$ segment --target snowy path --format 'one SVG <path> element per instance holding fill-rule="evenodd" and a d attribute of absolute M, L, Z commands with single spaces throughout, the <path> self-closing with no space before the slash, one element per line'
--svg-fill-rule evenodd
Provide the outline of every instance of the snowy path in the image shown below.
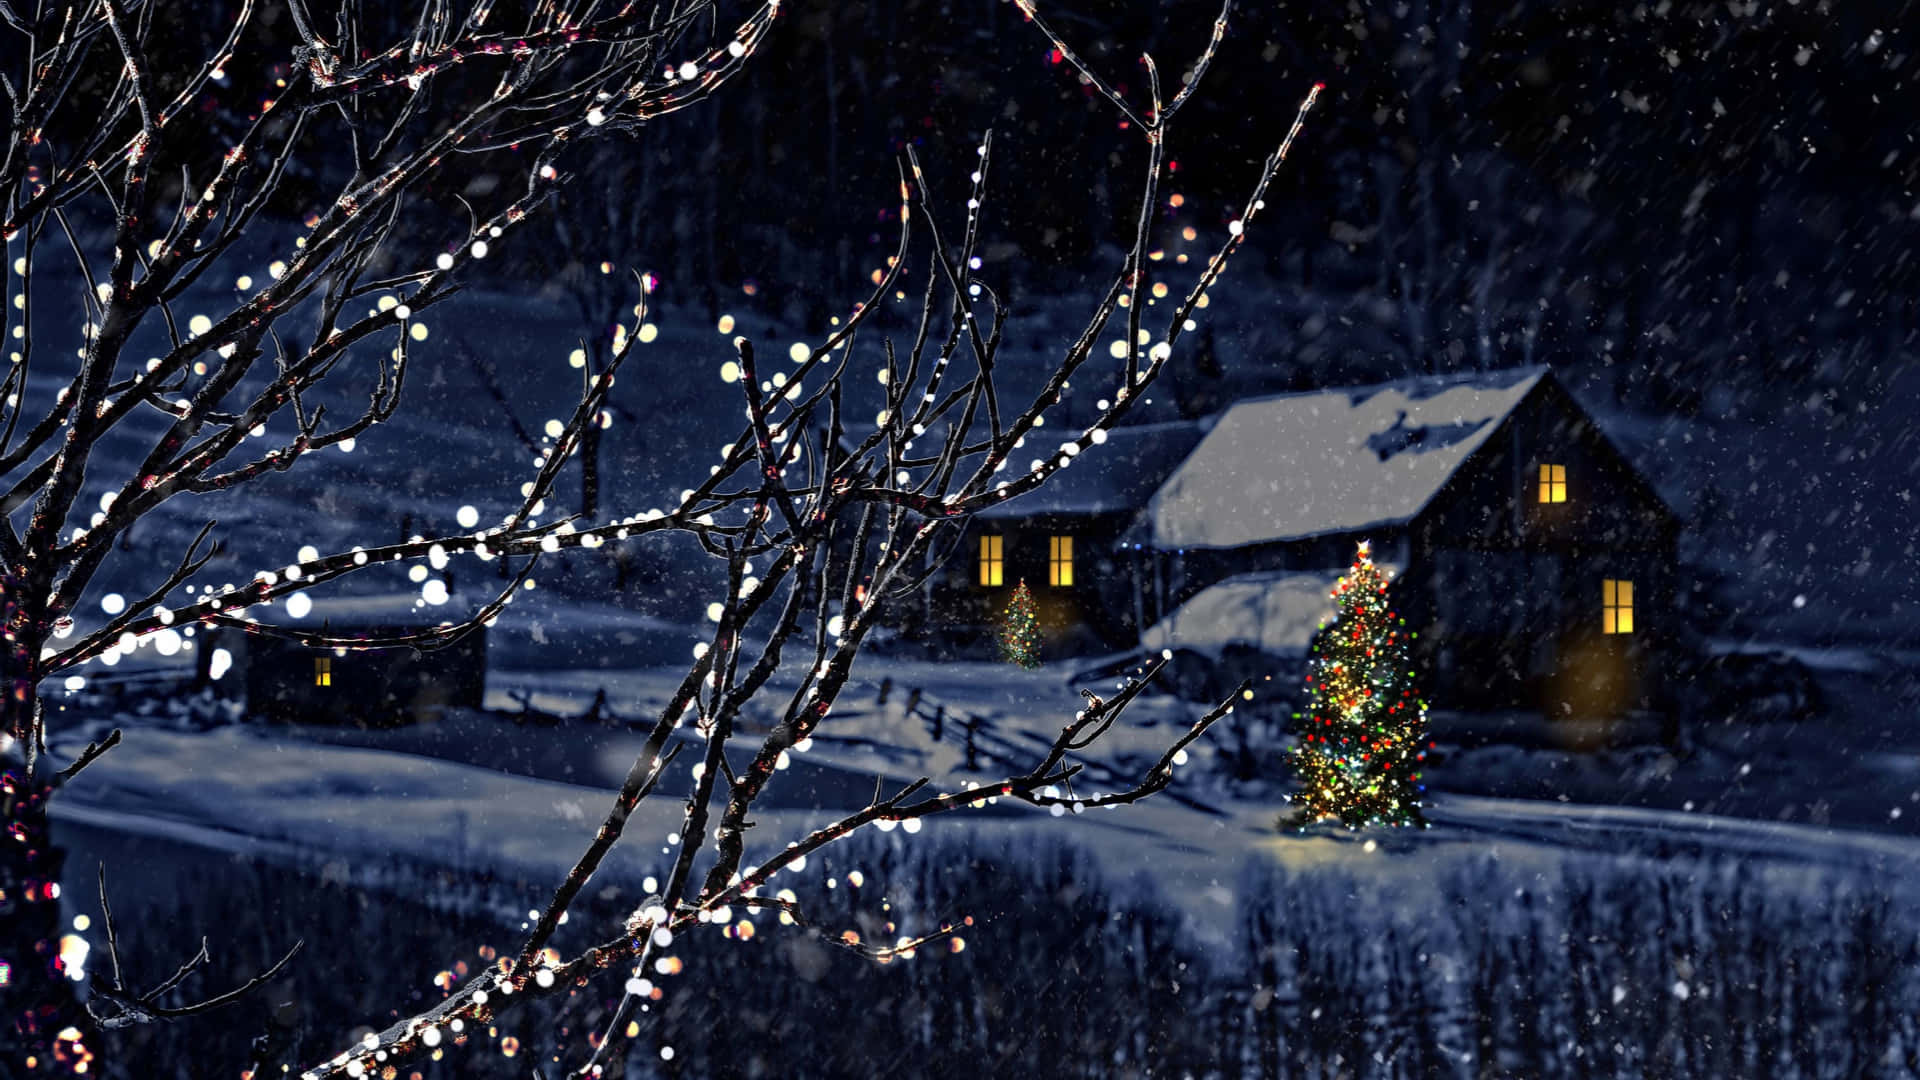
<path fill-rule="evenodd" d="M 1774 822 L 1657 809 L 1448 795 L 1442 795 L 1427 813 L 1438 828 L 1578 850 L 1663 857 L 1688 856 L 1740 856 L 1911 873 L 1920 869 L 1920 840 L 1886 833 Z"/>

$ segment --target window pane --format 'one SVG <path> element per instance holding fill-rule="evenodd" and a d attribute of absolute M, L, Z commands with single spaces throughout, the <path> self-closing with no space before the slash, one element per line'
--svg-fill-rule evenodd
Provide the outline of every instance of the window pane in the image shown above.
<path fill-rule="evenodd" d="M 1603 605 L 1610 607 L 1616 605 L 1616 581 L 1612 579 L 1603 579 Z"/>
<path fill-rule="evenodd" d="M 1003 537 L 996 535 L 983 535 L 981 539 L 978 578 L 980 585 L 991 587 L 1001 586 L 1003 579 Z"/>
<path fill-rule="evenodd" d="M 1055 536 L 1050 538 L 1049 547 L 1049 584 L 1058 587 L 1071 587 L 1074 583 L 1073 552 L 1073 538 L 1069 536 Z"/>
<path fill-rule="evenodd" d="M 1558 503 L 1567 501 L 1566 472 L 1564 465 L 1542 463 L 1539 467 L 1539 502 L 1544 503 Z"/>

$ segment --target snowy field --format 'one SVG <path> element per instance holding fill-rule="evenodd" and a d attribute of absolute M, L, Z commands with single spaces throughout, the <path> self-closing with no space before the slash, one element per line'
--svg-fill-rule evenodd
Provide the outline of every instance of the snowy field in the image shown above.
<path fill-rule="evenodd" d="M 1444 751 L 1433 777 L 1433 829 L 1369 842 L 1356 836 L 1276 834 L 1272 823 L 1284 808 L 1271 785 L 1232 783 L 1217 755 L 1222 732 L 1194 753 L 1166 794 L 1135 806 L 1054 818 L 1014 803 L 928 821 L 925 832 L 1026 842 L 1060 836 L 1088 849 L 1112 882 L 1150 876 L 1206 940 L 1222 941 L 1234 909 L 1233 881 L 1247 863 L 1268 863 L 1287 872 L 1319 868 L 1421 881 L 1495 848 L 1514 861 L 1551 860 L 1566 850 L 1646 854 L 1729 854 L 1775 863 L 1844 866 L 1904 875 L 1920 868 L 1920 749 L 1909 734 L 1876 749 L 1815 756 L 1813 747 L 1866 736 L 1843 713 L 1820 724 L 1718 725 L 1701 730 L 1699 750 L 1683 763 L 1655 745 L 1588 753 L 1504 744 Z M 453 711 L 441 720 L 394 729 L 234 725 L 187 731 L 123 714 L 127 742 L 90 769 L 57 806 L 62 819 L 296 862 L 337 862 L 370 852 L 448 868 L 482 866 L 529 881 L 556 880 L 591 835 L 644 740 L 644 730 L 621 722 L 548 726 L 514 717 L 523 706 L 550 717 L 583 714 L 601 692 L 613 717 L 643 723 L 660 709 L 682 674 L 669 668 L 493 671 L 485 712 Z M 1024 672 L 999 665 L 868 659 L 806 754 L 795 754 L 769 787 L 757 840 L 777 844 L 925 775 L 941 791 L 1024 771 L 1082 702 L 1065 664 Z M 1082 795 L 1128 786 L 1192 718 L 1196 707 L 1165 695 L 1143 696 L 1085 762 Z M 635 881 L 663 870 L 690 780 L 681 764 L 640 809 L 603 877 Z M 750 708 L 740 721 L 744 754 L 775 717 Z M 73 728 L 55 750 L 71 752 L 110 723 L 106 718 Z M 785 699 L 779 676 L 761 702 Z"/>
<path fill-rule="evenodd" d="M 1496 1075 L 1861 1077 L 1914 1075 L 1920 908 L 1909 886 L 1920 866 L 1920 840 L 1908 834 L 1664 809 L 1436 793 L 1422 833 L 1282 835 L 1270 798 L 1238 798 L 1207 755 L 1196 755 L 1164 798 L 1062 819 L 1006 804 L 929 821 L 919 833 L 866 829 L 779 879 L 825 928 L 884 938 L 972 918 L 962 944 L 883 969 L 763 919 L 751 941 L 713 927 L 675 949 L 686 966 L 627 1054 L 627 1076 L 850 1076 L 849 1043 L 865 1049 L 859 1076 L 962 1078 L 990 1061 L 1001 1074 L 1461 1078 Z M 76 873 L 107 863 L 125 949 L 158 968 L 183 933 L 208 933 L 227 978 L 243 977 L 294 936 L 324 946 L 326 958 L 291 975 L 286 994 L 322 1011 L 297 1029 L 306 1058 L 328 1053 L 394 1007 L 396 986 L 431 996 L 441 971 L 487 962 L 524 932 L 525 919 L 590 835 L 641 737 L 621 727 L 517 722 L 512 709 L 581 712 L 601 688 L 616 715 L 644 716 L 672 687 L 670 670 L 498 671 L 486 712 L 384 731 L 222 725 L 190 731 L 149 716 L 67 793 L 57 813 Z M 938 741 L 904 695 L 980 719 L 975 754 L 984 759 L 1033 745 L 1077 698 L 1062 669 L 874 662 L 814 744 L 772 783 L 754 839 L 771 846 L 919 774 L 947 787 L 975 777 L 950 727 Z M 598 939 L 668 863 L 685 779 L 643 803 L 560 943 L 566 949 Z M 544 1006 L 514 1014 L 422 1076 L 524 1078 L 529 1056 L 579 1057 L 576 1013 Z M 1120 772 L 1192 708 L 1149 697 L 1100 764 Z M 141 1030 L 131 1060 L 186 1061 L 198 1035 L 174 1026 Z M 88 889 L 66 896 L 75 914 L 92 910 Z M 663 1072 L 660 1048 L 672 1048 L 680 1069 Z M 738 1030 L 780 1036 L 739 1042 Z"/>

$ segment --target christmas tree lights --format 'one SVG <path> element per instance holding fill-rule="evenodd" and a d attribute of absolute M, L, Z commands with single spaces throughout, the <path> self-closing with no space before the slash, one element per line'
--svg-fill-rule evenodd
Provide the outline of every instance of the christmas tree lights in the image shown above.
<path fill-rule="evenodd" d="M 1351 827 L 1370 825 L 1425 825 L 1420 806 L 1421 770 L 1426 754 L 1426 704 L 1416 692 L 1405 623 L 1392 608 L 1384 575 L 1372 562 L 1369 543 L 1362 541 L 1350 572 L 1337 583 L 1331 595 L 1341 607 L 1332 624 L 1323 623 L 1306 667 L 1307 711 L 1294 714 L 1294 732 L 1300 739 L 1290 758 L 1301 785 L 1292 822 L 1301 825 L 1334 818 Z"/>
<path fill-rule="evenodd" d="M 1032 594 L 1022 578 L 1015 588 L 999 629 L 998 638 L 1002 656 L 1008 662 L 1030 670 L 1040 666 L 1038 655 L 1040 639 L 1036 607 Z"/>

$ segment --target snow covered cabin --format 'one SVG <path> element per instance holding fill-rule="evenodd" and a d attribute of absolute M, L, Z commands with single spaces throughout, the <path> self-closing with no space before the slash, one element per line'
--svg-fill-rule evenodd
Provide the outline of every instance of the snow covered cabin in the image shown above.
<path fill-rule="evenodd" d="M 271 721 L 368 727 L 397 725 L 436 717 L 447 706 L 480 708 L 484 694 L 486 667 L 486 629 L 483 625 L 446 647 L 423 652 L 404 647 L 369 650 L 318 649 L 278 637 L 227 627 L 215 628 L 198 654 L 199 678 L 241 697 L 249 717 Z M 446 611 L 468 612 L 455 596 L 444 606 L 423 606 L 418 594 L 315 598 L 307 615 L 287 625 L 338 638 L 377 639 L 412 633 L 438 625 Z M 212 668 L 224 662 L 227 670 L 215 680 Z M 223 649 L 225 661 L 214 658 Z"/>
<path fill-rule="evenodd" d="M 1216 653 L 1232 644 L 1303 657 L 1316 624 L 1283 600 L 1321 591 L 1352 561 L 1358 540 L 1371 540 L 1375 561 L 1394 570 L 1392 592 L 1399 612 L 1418 633 L 1417 655 L 1430 699 L 1442 707 L 1538 706 L 1552 713 L 1609 714 L 1650 705 L 1678 635 L 1673 615 L 1678 518 L 1544 366 L 1252 398 L 1226 408 L 1191 453 L 1165 478 L 1121 543 L 1149 565 L 1136 579 L 1152 585 L 1142 604 L 1159 623 L 1142 638 L 1148 645 Z M 1258 610 L 1258 621 L 1230 617 L 1242 610 Z"/>

